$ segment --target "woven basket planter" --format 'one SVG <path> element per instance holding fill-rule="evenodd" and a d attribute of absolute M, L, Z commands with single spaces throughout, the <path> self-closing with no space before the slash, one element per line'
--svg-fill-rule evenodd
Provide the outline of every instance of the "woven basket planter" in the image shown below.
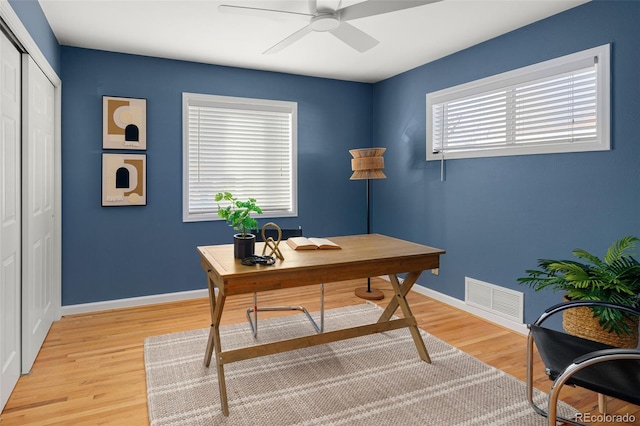
<path fill-rule="evenodd" d="M 594 316 L 593 312 L 590 307 L 577 307 L 563 311 L 563 327 L 566 332 L 572 335 L 603 343 L 612 346 L 623 348 L 636 348 L 638 345 L 638 328 L 639 324 L 637 315 L 632 318 L 627 318 L 626 321 L 635 332 L 628 335 L 619 335 L 614 332 L 609 332 L 603 329 L 599 322 L 598 318 Z"/>

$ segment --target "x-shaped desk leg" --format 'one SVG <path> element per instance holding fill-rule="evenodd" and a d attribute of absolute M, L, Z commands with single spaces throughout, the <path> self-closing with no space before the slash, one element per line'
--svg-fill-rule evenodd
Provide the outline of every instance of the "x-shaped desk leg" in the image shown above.
<path fill-rule="evenodd" d="M 391 299 L 387 307 L 377 322 L 382 322 L 389 321 L 391 317 L 400 306 L 405 318 L 413 318 L 415 324 L 408 327 L 421 359 L 426 362 L 431 363 L 431 360 L 414 317 L 406 300 L 406 296 L 422 272 L 410 272 L 401 285 L 399 280 L 395 274 L 389 274 L 390 281 L 394 291 L 394 298 Z"/>
<path fill-rule="evenodd" d="M 224 372 L 224 368 L 219 355 L 221 351 L 220 328 L 220 322 L 226 297 L 220 292 L 216 299 L 214 284 L 209 277 L 209 296 L 212 321 L 209 333 L 207 346 L 205 354 L 204 365 L 209 367 L 213 353 L 215 352 L 215 358 L 219 388 L 219 392 L 223 415 L 228 417 L 229 411 Z"/>

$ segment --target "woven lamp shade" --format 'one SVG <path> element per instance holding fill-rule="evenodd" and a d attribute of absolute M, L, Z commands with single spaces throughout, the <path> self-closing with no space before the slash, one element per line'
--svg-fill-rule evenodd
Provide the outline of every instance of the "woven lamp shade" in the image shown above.
<path fill-rule="evenodd" d="M 363 148 L 361 149 L 354 149 L 349 151 L 353 158 L 351 162 L 353 174 L 350 178 L 351 180 L 368 179 L 383 179 L 387 177 L 382 170 L 384 167 L 384 159 L 382 156 L 386 149 L 387 148 Z"/>

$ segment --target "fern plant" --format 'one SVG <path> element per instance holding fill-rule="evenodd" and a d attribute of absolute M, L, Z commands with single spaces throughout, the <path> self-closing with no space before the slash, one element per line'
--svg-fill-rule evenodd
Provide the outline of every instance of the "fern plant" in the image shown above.
<path fill-rule="evenodd" d="M 630 236 L 625 236 L 611 245 L 606 252 L 605 257 L 601 259 L 585 250 L 576 249 L 571 253 L 581 261 L 538 259 L 538 269 L 532 270 L 526 270 L 528 277 L 518 278 L 518 283 L 529 285 L 537 291 L 549 288 L 555 292 L 560 291 L 565 292 L 567 298 L 571 300 L 600 300 L 637 308 L 640 303 L 640 263 L 633 257 L 636 248 L 640 243 L 640 239 Z M 621 335 L 625 335 L 633 333 L 631 326 L 624 320 L 630 316 L 614 309 L 599 307 L 592 307 L 594 317 L 598 317 L 600 325 L 606 330 Z"/>

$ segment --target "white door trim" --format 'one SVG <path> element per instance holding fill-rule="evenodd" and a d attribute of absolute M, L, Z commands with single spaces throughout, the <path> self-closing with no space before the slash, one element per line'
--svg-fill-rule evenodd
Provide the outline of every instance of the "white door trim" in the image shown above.
<path fill-rule="evenodd" d="M 42 70 L 55 87 L 61 85 L 61 80 L 33 39 L 24 25 L 11 6 L 8 0 L 0 0 L 0 17 L 7 25 L 15 37 L 22 45 L 28 54 L 32 57 L 35 62 Z"/>
<path fill-rule="evenodd" d="M 54 254 L 53 265 L 55 278 L 53 288 L 53 310 L 55 319 L 59 319 L 61 315 L 61 260 L 62 242 L 61 189 L 61 108 L 62 86 L 61 80 L 13 9 L 8 0 L 0 0 L 0 17 L 5 23 L 8 29 L 47 77 L 54 86 L 55 120 L 54 151 L 54 174 L 55 178 L 54 187 L 55 216 L 54 223 L 55 238 L 53 243 L 54 247 Z"/>

